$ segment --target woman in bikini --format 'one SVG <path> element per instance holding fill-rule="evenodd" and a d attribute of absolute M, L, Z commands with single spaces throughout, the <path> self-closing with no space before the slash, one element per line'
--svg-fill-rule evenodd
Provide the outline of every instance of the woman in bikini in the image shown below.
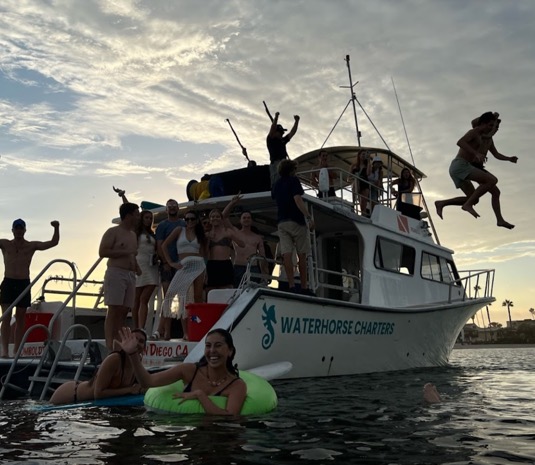
<path fill-rule="evenodd" d="M 143 387 L 136 383 L 132 362 L 136 357 L 140 364 L 147 340 L 145 332 L 141 329 L 135 329 L 131 331 L 132 347 L 129 352 L 130 357 L 122 350 L 111 352 L 104 360 L 93 377 L 87 381 L 68 381 L 57 388 L 49 401 L 55 405 L 83 402 L 98 399 L 144 393 Z"/>
<path fill-rule="evenodd" d="M 166 292 L 163 307 L 163 316 L 181 318 L 184 340 L 188 340 L 188 327 L 185 307 L 186 303 L 203 301 L 203 292 L 205 263 L 204 259 L 207 255 L 207 242 L 204 230 L 196 212 L 190 210 L 185 215 L 186 227 L 176 227 L 162 244 L 162 251 L 167 262 L 177 270 Z M 169 252 L 169 245 L 176 241 L 179 262 L 172 262 Z M 176 294 L 179 301 L 178 312 L 174 314 L 171 308 L 171 303 Z"/>
<path fill-rule="evenodd" d="M 209 218 L 212 226 L 211 231 L 207 234 L 208 240 L 209 254 L 206 266 L 207 270 L 207 292 L 213 289 L 233 288 L 234 271 L 231 259 L 231 255 L 233 251 L 233 241 L 240 247 L 245 247 L 245 243 L 238 232 L 226 227 L 223 221 L 221 212 L 215 209 L 210 212 Z"/>
<path fill-rule="evenodd" d="M 186 386 L 182 392 L 177 392 L 173 397 L 179 399 L 198 399 L 207 414 L 220 415 L 238 415 L 246 398 L 247 388 L 245 383 L 239 376 L 237 369 L 232 362 L 236 352 L 231 335 L 228 331 L 220 328 L 211 331 L 206 335 L 204 357 L 197 363 L 182 363 L 163 371 L 156 373 L 150 373 L 146 371 L 136 354 L 136 344 L 135 337 L 128 328 L 123 328 L 120 332 L 122 349 L 130 356 L 136 377 L 143 388 L 163 386 L 182 380 Z M 222 396 L 227 397 L 226 408 L 220 408 L 210 400 L 209 396 Z"/>

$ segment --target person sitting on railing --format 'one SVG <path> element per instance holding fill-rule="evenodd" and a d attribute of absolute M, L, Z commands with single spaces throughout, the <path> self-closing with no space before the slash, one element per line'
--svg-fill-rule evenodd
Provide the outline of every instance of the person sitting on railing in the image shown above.
<path fill-rule="evenodd" d="M 104 360 L 92 378 L 87 381 L 69 381 L 64 383 L 55 390 L 50 400 L 52 404 L 56 405 L 90 401 L 98 399 L 129 395 L 142 394 L 145 390 L 137 383 L 132 364 L 132 359 L 122 349 L 111 352 Z M 140 361 L 144 352 L 147 339 L 146 333 L 141 329 L 135 329 L 130 332 L 135 340 L 135 347 L 132 351 Z"/>
<path fill-rule="evenodd" d="M 379 197 L 382 189 L 383 169 L 383 164 L 382 159 L 377 155 L 373 160 L 372 164 L 368 166 L 368 180 L 370 183 L 370 189 L 371 211 L 373 211 L 374 206 L 378 203 Z"/>
<path fill-rule="evenodd" d="M 409 194 L 413 192 L 416 184 L 416 181 L 409 169 L 405 167 L 402 170 L 399 178 L 392 181 L 392 193 L 396 198 L 397 196 L 396 209 L 400 211 L 400 206 L 401 202 L 410 203 L 412 204 L 412 195 Z M 397 192 L 394 186 L 397 185 L 398 187 Z M 403 194 L 406 194 L 403 201 Z"/>
<path fill-rule="evenodd" d="M 12 310 L 7 314 L 7 310 L 11 305 L 30 284 L 30 265 L 35 251 L 44 251 L 56 246 L 59 242 L 59 221 L 51 221 L 54 232 L 51 240 L 46 242 L 36 241 L 27 241 L 24 237 L 26 230 L 26 223 L 20 218 L 14 221 L 12 227 L 13 239 L 0 239 L 0 248 L 3 254 L 5 271 L 4 279 L 0 287 L 0 301 L 2 310 L 0 335 L 1 339 L 1 349 L 0 357 L 5 358 L 9 356 L 8 352 L 11 328 L 11 322 Z M 17 353 L 25 331 L 25 318 L 26 310 L 31 304 L 30 290 L 28 290 L 17 304 L 15 316 L 16 322 L 14 340 L 14 354 Z"/>
<path fill-rule="evenodd" d="M 329 167 L 329 152 L 323 149 L 319 151 L 318 158 L 318 162 L 317 171 L 312 172 L 312 184 L 318 188 L 318 198 L 334 197 L 336 196 L 334 187 L 333 186 L 337 179 L 337 174 L 332 169 L 328 169 Z M 320 170 L 324 168 L 328 170 L 328 191 L 326 192 L 319 190 L 322 187 L 320 181 Z"/>
<path fill-rule="evenodd" d="M 362 215 L 369 216 L 368 207 L 368 203 L 370 196 L 370 185 L 368 181 L 368 167 L 371 166 L 370 161 L 370 154 L 366 151 L 359 152 L 356 158 L 350 167 L 350 171 L 356 178 L 354 187 L 354 191 L 358 194 L 359 199 L 360 211 Z"/>

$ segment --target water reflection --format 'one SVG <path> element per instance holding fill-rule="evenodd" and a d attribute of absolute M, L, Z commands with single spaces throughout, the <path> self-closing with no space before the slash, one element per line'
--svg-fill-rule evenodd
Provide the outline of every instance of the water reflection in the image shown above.
<path fill-rule="evenodd" d="M 535 385 L 535 349 L 455 350 L 451 367 L 394 373 L 312 380 L 284 381 L 274 383 L 279 396 L 279 408 L 271 414 L 234 420 L 223 418 L 166 416 L 148 413 L 142 408 L 94 408 L 37 412 L 28 409 L 29 402 L 13 401 L 0 403 L 0 458 L 1 462 L 83 464 L 176 463 L 217 464 L 224 463 L 247 464 L 333 463 L 458 464 L 534 463 L 535 425 L 532 413 L 535 407 L 532 392 Z M 437 386 L 445 402 L 428 406 L 422 402 L 422 386 L 430 380 Z"/>

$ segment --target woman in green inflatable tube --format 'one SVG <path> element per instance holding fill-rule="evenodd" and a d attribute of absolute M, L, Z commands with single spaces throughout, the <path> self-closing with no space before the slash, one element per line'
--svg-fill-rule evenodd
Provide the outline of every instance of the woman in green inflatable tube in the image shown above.
<path fill-rule="evenodd" d="M 120 332 L 122 348 L 130 357 L 139 384 L 144 388 L 163 386 L 182 380 L 185 386 L 183 392 L 178 392 L 173 395 L 174 398 L 181 398 L 185 400 L 194 399 L 198 400 L 207 414 L 220 415 L 239 415 L 247 394 L 247 387 L 245 383 L 238 375 L 237 369 L 233 366 L 232 362 L 236 352 L 231 335 L 228 331 L 219 328 L 211 331 L 206 335 L 204 357 L 197 363 L 183 363 L 163 371 L 151 374 L 145 370 L 140 359 L 136 355 L 136 340 L 129 328 L 123 328 Z M 214 404 L 208 396 L 220 396 L 227 397 L 226 408 L 221 408 Z"/>

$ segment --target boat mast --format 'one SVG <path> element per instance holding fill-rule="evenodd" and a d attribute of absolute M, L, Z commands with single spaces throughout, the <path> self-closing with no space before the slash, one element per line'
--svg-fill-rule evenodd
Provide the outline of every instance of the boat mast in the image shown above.
<path fill-rule="evenodd" d="M 346 54 L 345 62 L 346 60 L 348 70 L 349 80 L 349 87 L 351 94 L 351 100 L 353 109 L 356 131 L 358 146 L 361 147 L 360 137 L 361 139 L 361 132 L 359 131 L 357 114 L 356 109 L 355 103 L 356 99 L 356 96 L 353 90 L 354 86 L 358 85 L 358 81 L 353 85 L 350 64 L 350 56 Z"/>

